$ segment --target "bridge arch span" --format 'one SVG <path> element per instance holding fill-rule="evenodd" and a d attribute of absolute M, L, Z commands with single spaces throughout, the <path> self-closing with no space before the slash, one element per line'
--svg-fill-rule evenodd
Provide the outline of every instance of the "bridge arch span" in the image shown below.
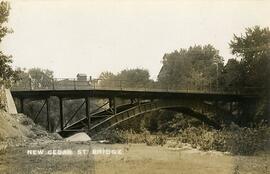
<path fill-rule="evenodd" d="M 219 129 L 220 127 L 219 125 L 205 115 L 195 110 L 199 107 L 201 106 L 197 103 L 193 103 L 193 108 L 191 104 L 184 101 L 184 102 L 180 100 L 181 101 L 160 101 L 150 102 L 142 104 L 138 104 L 138 105 L 107 118 L 92 126 L 89 131 L 90 135 L 95 135 L 105 131 L 123 122 L 135 117 L 143 115 L 147 113 L 153 112 L 159 110 L 171 110 L 177 112 L 183 113 L 191 116 L 209 125 L 215 127 L 213 128 Z"/>

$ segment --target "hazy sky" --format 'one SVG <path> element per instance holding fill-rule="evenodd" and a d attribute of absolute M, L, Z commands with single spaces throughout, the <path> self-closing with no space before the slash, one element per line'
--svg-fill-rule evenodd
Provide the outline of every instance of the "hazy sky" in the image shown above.
<path fill-rule="evenodd" d="M 31 0 L 19 1 L 11 1 L 11 13 L 8 25 L 15 31 L 7 36 L 1 46 L 7 54 L 13 55 L 14 66 L 27 68 L 38 67 L 53 70 L 56 77 L 75 77 L 78 72 L 96 77 L 103 71 L 110 71 L 115 73 L 126 68 L 144 68 L 150 71 L 151 77 L 155 79 L 161 67 L 161 61 L 164 53 L 168 53 L 180 48 L 187 48 L 196 44 L 213 44 L 225 59 L 231 58 L 228 42 L 232 39 L 234 33 L 238 34 L 243 33 L 245 28 L 257 25 L 270 27 L 270 1 L 246 0 L 231 1 L 225 0 L 179 1 L 145 0 L 123 1 L 119 0 L 101 1 L 91 1 L 37 0 Z"/>

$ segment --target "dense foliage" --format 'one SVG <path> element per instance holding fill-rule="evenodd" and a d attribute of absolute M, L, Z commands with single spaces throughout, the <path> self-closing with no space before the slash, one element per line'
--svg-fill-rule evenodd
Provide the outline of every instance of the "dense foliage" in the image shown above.
<path fill-rule="evenodd" d="M 230 46 L 232 50 L 232 54 L 240 58 L 240 63 L 242 67 L 243 75 L 242 73 L 243 83 L 243 87 L 250 87 L 260 89 L 269 89 L 270 75 L 270 32 L 269 28 L 261 28 L 258 26 L 251 28 L 247 28 L 245 33 L 240 36 L 234 35 L 234 39 L 230 42 Z"/>
<path fill-rule="evenodd" d="M 151 79 L 150 81 L 150 75 L 148 71 L 148 70 L 136 68 L 137 69 L 126 69 L 116 74 L 114 74 L 110 72 L 102 72 L 99 77 L 98 85 L 101 87 L 106 87 L 125 88 L 141 88 L 150 87 L 154 83 Z"/>
<path fill-rule="evenodd" d="M 246 29 L 245 33 L 239 36 L 235 35 L 229 44 L 233 55 L 236 55 L 235 59 L 230 59 L 224 68 L 223 75 L 224 88 L 232 87 L 242 92 L 250 92 L 259 91 L 264 95 L 269 91 L 270 77 L 270 32 L 269 28 L 261 28 L 258 26 L 254 26 L 256 27 Z"/>
<path fill-rule="evenodd" d="M 218 90 L 218 75 L 220 74 L 223 67 L 223 58 L 219 55 L 218 51 L 211 45 L 199 46 L 201 45 L 196 45 L 187 49 L 180 49 L 178 52 L 177 50 L 169 54 L 165 54 L 162 61 L 163 65 L 158 75 L 158 81 L 162 88 L 176 89 L 180 89 L 203 90 Z"/>
<path fill-rule="evenodd" d="M 253 117 L 255 122 L 256 121 L 264 119 L 269 121 L 270 117 L 270 105 L 269 101 L 270 95 L 269 91 L 270 89 L 270 32 L 269 28 L 260 28 L 259 25 L 251 28 L 247 28 L 244 34 L 242 34 L 239 36 L 235 35 L 230 43 L 230 47 L 232 51 L 232 54 L 237 57 L 234 59 L 230 59 L 224 68 L 222 75 L 222 85 L 224 89 L 228 91 L 230 89 L 244 93 L 255 93 L 260 95 L 261 99 L 258 104 L 256 112 Z"/>

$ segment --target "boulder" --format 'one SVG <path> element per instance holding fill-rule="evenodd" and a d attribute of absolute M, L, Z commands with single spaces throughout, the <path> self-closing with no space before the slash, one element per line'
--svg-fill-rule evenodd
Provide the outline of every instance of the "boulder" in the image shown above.
<path fill-rule="evenodd" d="M 74 142 L 78 142 L 91 141 L 91 139 L 86 133 L 82 132 L 81 133 L 77 133 L 65 139 L 67 141 Z"/>

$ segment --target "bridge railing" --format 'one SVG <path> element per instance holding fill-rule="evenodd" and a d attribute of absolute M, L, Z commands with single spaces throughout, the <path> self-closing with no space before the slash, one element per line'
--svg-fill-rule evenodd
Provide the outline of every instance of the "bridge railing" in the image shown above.
<path fill-rule="evenodd" d="M 108 90 L 117 90 L 148 91 L 171 91 L 169 92 L 178 91 L 190 92 L 207 93 L 226 93 L 220 89 L 217 89 L 214 84 L 208 83 L 203 83 L 194 85 L 178 86 L 162 86 L 155 82 L 146 82 L 144 83 L 126 80 L 107 80 L 102 79 L 84 80 L 78 80 L 74 78 L 65 78 L 45 79 L 37 81 L 38 80 L 30 79 L 25 79 L 16 83 L 12 86 L 11 90 L 16 91 L 23 91 L 46 90 L 89 90 L 93 89 Z M 232 91 L 228 93 L 237 93 L 236 91 Z"/>

